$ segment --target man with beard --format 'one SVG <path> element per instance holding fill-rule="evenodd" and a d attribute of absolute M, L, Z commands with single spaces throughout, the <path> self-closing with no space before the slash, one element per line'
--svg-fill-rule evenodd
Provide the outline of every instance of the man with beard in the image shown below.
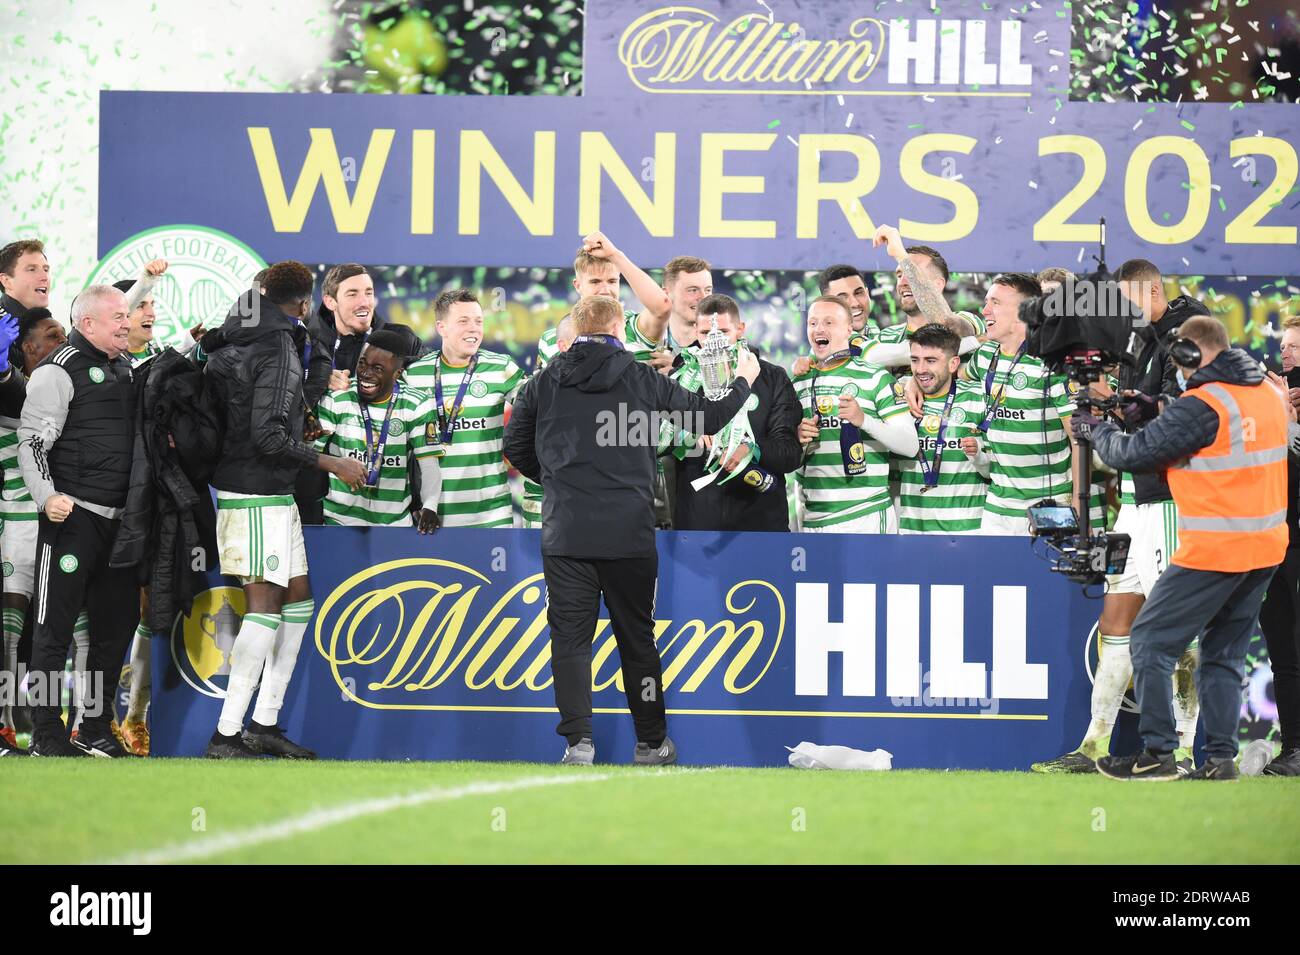
<path fill-rule="evenodd" d="M 943 325 L 932 323 L 915 330 L 909 342 L 912 353 L 912 379 L 924 398 L 922 413 L 915 421 L 920 447 L 915 457 L 897 459 L 899 482 L 899 533 L 979 534 L 989 471 L 988 456 L 982 451 L 977 426 L 987 412 L 984 393 L 977 383 L 959 380 L 958 336 Z"/>
<path fill-rule="evenodd" d="M 885 245 L 887 254 L 896 261 L 896 293 L 899 305 L 907 321 L 884 328 L 868 342 L 862 353 L 868 364 L 888 368 L 905 368 L 910 366 L 911 354 L 907 339 L 913 331 L 931 322 L 940 323 L 958 335 L 961 342 L 959 355 L 966 355 L 979 347 L 978 337 L 985 333 L 984 322 L 969 312 L 953 313 L 942 294 L 949 277 L 948 267 L 940 252 L 928 246 L 905 247 L 897 228 L 881 225 L 873 237 L 873 246 Z"/>
<path fill-rule="evenodd" d="M 316 445 L 319 453 L 335 453 L 360 461 L 367 469 L 367 483 L 355 489 L 333 475 L 324 505 L 326 523 L 335 525 L 412 527 L 414 519 L 420 533 L 431 533 L 438 527 L 437 504 L 441 481 L 438 458 L 442 449 L 430 441 L 438 424 L 431 396 L 400 381 L 407 341 L 403 336 L 386 328 L 373 333 L 358 362 L 356 380 L 345 389 L 326 393 L 318 406 L 319 425 L 323 432 Z M 421 500 L 413 514 L 409 458 L 414 458 L 420 469 Z"/>

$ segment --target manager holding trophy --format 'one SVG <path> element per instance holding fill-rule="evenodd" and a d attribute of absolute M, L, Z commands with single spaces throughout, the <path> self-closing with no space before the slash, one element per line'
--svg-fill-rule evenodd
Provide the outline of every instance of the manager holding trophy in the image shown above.
<path fill-rule="evenodd" d="M 684 389 L 625 351 L 624 313 L 617 299 L 588 295 L 571 312 L 577 333 L 574 343 L 525 384 L 517 396 L 505 434 L 504 451 L 514 467 L 544 488 L 541 547 L 547 591 L 555 696 L 561 719 L 556 731 L 567 740 L 563 763 L 592 764 L 595 756 L 591 722 L 592 646 L 602 595 L 608 608 L 620 657 L 625 691 L 637 738 L 633 762 L 646 766 L 675 763 L 677 752 L 667 733 L 661 664 L 653 634 L 653 611 L 657 572 L 653 495 L 659 427 L 665 413 L 692 424 L 684 430 L 714 435 L 741 411 L 761 370 L 756 357 L 741 348 L 730 389 L 715 402 Z"/>

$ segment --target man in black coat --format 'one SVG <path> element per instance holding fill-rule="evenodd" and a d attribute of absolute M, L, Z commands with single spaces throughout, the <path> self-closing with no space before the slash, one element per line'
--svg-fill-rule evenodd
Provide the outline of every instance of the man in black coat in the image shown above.
<path fill-rule="evenodd" d="M 624 348 L 624 316 L 618 300 L 590 295 L 579 302 L 572 312 L 578 335 L 573 345 L 527 382 L 517 396 L 504 440 L 504 453 L 521 473 L 544 487 L 542 551 L 547 590 L 556 701 L 562 717 L 557 732 L 568 740 L 563 762 L 588 765 L 595 759 L 591 730 L 591 647 L 602 595 L 609 610 L 621 661 L 624 684 L 638 739 L 633 761 L 646 766 L 676 762 L 676 750 L 667 734 L 660 659 L 653 638 L 653 606 L 657 575 L 653 492 L 657 443 L 663 414 L 674 414 L 676 430 L 713 435 L 743 407 L 760 372 L 757 359 L 748 354 L 740 361 L 732 393 L 716 403 L 691 393 L 634 359 Z"/>
<path fill-rule="evenodd" d="M 690 483 L 704 476 L 708 454 L 703 442 L 684 457 L 676 470 L 676 488 L 673 527 L 682 530 L 745 531 L 789 531 L 789 511 L 786 496 L 786 474 L 798 469 L 803 456 L 797 432 L 802 413 L 792 383 L 783 369 L 759 358 L 760 373 L 753 386 L 748 417 L 754 437 L 753 458 L 738 475 L 722 483 L 728 474 L 734 473 L 745 454 L 744 446 L 722 465 L 723 475 L 697 492 Z M 697 343 L 688 350 L 694 358 L 716 319 L 719 329 L 735 344 L 744 336 L 745 326 L 735 299 L 723 294 L 713 294 L 698 305 Z M 701 384 L 685 376 L 677 379 L 690 390 L 698 391 Z M 688 359 L 687 370 L 695 364 Z"/>

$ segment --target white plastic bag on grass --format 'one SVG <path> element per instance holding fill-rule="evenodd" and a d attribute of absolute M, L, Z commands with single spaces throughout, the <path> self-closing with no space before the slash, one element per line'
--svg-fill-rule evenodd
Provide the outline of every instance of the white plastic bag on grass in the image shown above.
<path fill-rule="evenodd" d="M 890 770 L 892 766 L 892 754 L 882 749 L 865 751 L 839 745 L 821 746 L 805 741 L 793 748 L 786 747 L 790 754 L 788 758 L 789 764 L 794 768 L 829 770 Z"/>

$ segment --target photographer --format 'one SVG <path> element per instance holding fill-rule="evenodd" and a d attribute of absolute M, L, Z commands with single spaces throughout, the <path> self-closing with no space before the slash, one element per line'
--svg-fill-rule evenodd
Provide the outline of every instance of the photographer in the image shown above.
<path fill-rule="evenodd" d="M 1104 756 L 1096 763 L 1101 774 L 1120 779 L 1177 779 L 1174 753 L 1177 743 L 1171 700 L 1171 677 L 1176 663 L 1196 635 L 1201 633 L 1200 690 L 1206 736 L 1207 761 L 1186 778 L 1224 780 L 1236 778 L 1236 736 L 1245 656 L 1266 588 L 1285 552 L 1287 410 L 1249 353 L 1230 347 L 1226 329 L 1214 318 L 1199 316 L 1187 320 L 1167 348 L 1186 384 L 1187 392 L 1137 434 L 1124 435 L 1116 425 L 1082 413 L 1076 415 L 1076 436 L 1092 439 L 1101 458 L 1112 467 L 1143 474 L 1166 470 L 1178 514 L 1179 545 L 1170 567 L 1158 580 L 1132 626 L 1132 655 L 1144 750 L 1133 757 Z"/>
<path fill-rule="evenodd" d="M 1131 542 L 1124 574 L 1109 577 L 1098 627 L 1099 657 L 1092 690 L 1091 721 L 1079 746 L 1068 754 L 1030 767 L 1039 773 L 1085 773 L 1095 771 L 1095 760 L 1108 754 L 1112 731 L 1133 672 L 1130 645 L 1133 622 L 1155 584 L 1168 565 L 1176 540 L 1176 512 L 1167 480 L 1161 472 L 1135 474 L 1124 471 L 1120 477 L 1120 510 L 1113 532 L 1129 535 Z M 1133 362 L 1119 365 L 1118 388 L 1125 432 L 1140 432 L 1180 390 L 1165 343 L 1189 317 L 1210 315 L 1202 304 L 1185 296 L 1166 300 L 1161 272 L 1147 260 L 1135 259 L 1121 264 L 1117 276 L 1119 291 L 1142 320 L 1131 335 L 1128 353 Z M 1197 649 L 1194 643 L 1180 658 L 1173 677 L 1179 746 L 1176 754 L 1179 770 L 1190 773 L 1199 706 L 1195 683 Z M 1093 386 L 1094 397 L 1106 397 L 1113 392 L 1100 382 Z"/>

